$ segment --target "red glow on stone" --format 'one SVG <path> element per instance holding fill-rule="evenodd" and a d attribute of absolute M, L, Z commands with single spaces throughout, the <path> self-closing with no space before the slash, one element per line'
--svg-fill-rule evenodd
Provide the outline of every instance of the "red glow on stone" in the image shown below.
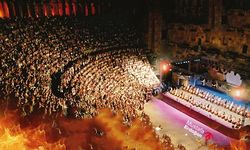
<path fill-rule="evenodd" d="M 53 2 L 51 1 L 50 5 L 51 7 L 51 12 L 52 16 L 55 16 L 55 7 Z"/>
<path fill-rule="evenodd" d="M 4 18 L 4 11 L 2 3 L 0 1 L 0 18 Z"/>
<path fill-rule="evenodd" d="M 88 6 L 86 4 L 85 9 L 85 16 L 88 16 Z"/>
<path fill-rule="evenodd" d="M 91 3 L 91 9 L 92 15 L 95 15 L 96 11 L 95 8 L 94 3 Z"/>
<path fill-rule="evenodd" d="M 8 18 L 10 17 L 9 13 L 9 9 L 7 4 L 5 0 L 3 4 L 4 7 L 5 17 Z"/>
<path fill-rule="evenodd" d="M 47 13 L 48 9 L 47 11 L 47 6 L 45 2 L 43 5 L 44 16 L 48 16 L 48 11 Z"/>
<path fill-rule="evenodd" d="M 58 2 L 59 15 L 62 16 L 63 16 L 63 8 L 61 0 Z"/>
<path fill-rule="evenodd" d="M 75 2 L 72 2 L 73 14 L 76 15 L 77 11 L 76 10 L 76 6 Z"/>
<path fill-rule="evenodd" d="M 65 0 L 65 11 L 67 16 L 70 16 L 70 12 L 69 5 Z"/>

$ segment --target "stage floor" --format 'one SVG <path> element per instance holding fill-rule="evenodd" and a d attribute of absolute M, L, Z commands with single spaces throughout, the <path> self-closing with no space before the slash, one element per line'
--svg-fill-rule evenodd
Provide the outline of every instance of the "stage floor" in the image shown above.
<path fill-rule="evenodd" d="M 157 98 L 153 97 L 151 101 L 146 104 L 144 110 L 147 115 L 149 115 L 150 119 L 155 127 L 160 125 L 162 128 L 162 130 L 158 131 L 159 135 L 166 134 L 170 136 L 174 145 L 175 144 L 176 147 L 179 143 L 180 144 L 184 145 L 187 149 L 188 150 L 208 150 L 208 146 L 206 146 L 205 141 L 204 135 L 207 133 L 211 134 L 212 136 L 211 140 L 208 141 L 208 145 L 212 143 L 215 143 L 222 146 L 229 145 L 230 143 L 231 138 L 230 138 L 198 121 L 189 116 L 182 112 L 172 107 L 161 100 Z"/>

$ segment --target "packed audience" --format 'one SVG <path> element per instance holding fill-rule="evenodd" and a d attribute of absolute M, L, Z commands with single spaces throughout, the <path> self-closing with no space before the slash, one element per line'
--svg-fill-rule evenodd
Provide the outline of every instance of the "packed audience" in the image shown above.
<path fill-rule="evenodd" d="M 149 98 L 151 94 L 151 89 L 159 83 L 151 68 L 142 48 L 140 48 L 140 43 L 138 36 L 133 27 L 125 20 L 113 22 L 106 18 L 88 18 L 84 20 L 76 18 L 57 18 L 36 18 L 9 20 L 0 23 L 0 50 L 1 48 L 0 91 L 7 101 L 13 94 L 17 99 L 17 105 L 22 109 L 23 115 L 27 115 L 31 113 L 35 110 L 43 110 L 45 114 L 50 115 L 57 112 L 62 112 L 63 115 L 78 117 L 91 117 L 95 116 L 100 108 L 109 107 L 113 112 L 120 111 L 124 114 L 124 122 L 128 122 L 137 116 L 139 111 L 143 110 L 143 105 Z"/>
<path fill-rule="evenodd" d="M 224 99 L 209 92 L 201 89 L 197 87 L 190 85 L 185 85 L 180 88 L 171 88 L 170 93 L 190 103 L 194 106 L 198 108 L 200 108 L 211 114 L 215 115 L 220 118 L 230 123 L 231 123 L 233 128 L 239 128 L 243 126 L 243 120 L 242 120 L 245 116 L 246 118 L 250 117 L 250 110 L 247 110 L 247 108 L 243 106 L 238 105 L 226 99 Z M 200 98 L 205 100 L 206 101 L 202 101 L 197 98 L 197 97 L 201 97 Z M 222 107 L 223 109 L 220 108 Z"/>
<path fill-rule="evenodd" d="M 122 113 L 134 118 L 136 114 L 134 111 L 134 109 L 141 111 L 143 110 L 143 104 L 150 99 L 151 91 L 153 87 L 158 85 L 159 81 L 158 80 L 151 69 L 149 64 L 145 56 L 133 54 L 136 50 L 133 50 L 128 53 L 126 49 L 125 51 L 111 52 L 104 53 L 97 55 L 93 57 L 88 57 L 87 62 L 78 61 L 73 67 L 65 72 L 61 78 L 61 84 L 59 85 L 59 89 L 64 89 L 66 98 L 72 102 L 77 102 L 72 105 L 78 109 L 75 109 L 81 111 L 75 111 L 75 115 L 80 116 L 86 116 L 84 114 L 93 116 L 97 113 L 97 109 L 102 108 L 109 108 L 115 112 L 118 110 L 122 111 Z M 70 100 L 71 99 L 76 99 L 74 100 Z"/>

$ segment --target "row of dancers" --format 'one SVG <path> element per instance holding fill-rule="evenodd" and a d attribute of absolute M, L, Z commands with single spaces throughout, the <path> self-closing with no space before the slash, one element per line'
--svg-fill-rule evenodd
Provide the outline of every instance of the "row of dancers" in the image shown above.
<path fill-rule="evenodd" d="M 184 85 L 182 88 L 183 90 L 200 97 L 203 99 L 204 99 L 215 104 L 223 107 L 227 109 L 244 117 L 250 117 L 249 115 L 250 111 L 244 106 L 238 105 L 236 104 L 232 101 L 227 100 L 208 92 L 194 86 L 190 85 Z"/>
<path fill-rule="evenodd" d="M 208 117 L 211 117 L 211 115 L 214 115 L 225 121 L 232 124 L 232 128 L 236 128 L 237 129 L 243 126 L 242 122 L 243 120 L 232 113 L 228 113 L 224 110 L 219 108 L 220 107 L 215 107 L 214 105 L 209 102 L 210 103 L 200 101 L 199 99 L 195 98 L 196 96 L 191 93 L 188 93 L 182 90 L 183 89 L 178 89 L 170 88 L 172 89 L 168 92 L 171 94 L 177 97 L 182 99 L 191 104 L 190 107 L 191 108 L 194 106 L 198 108 L 200 108 L 206 111 L 207 112 L 209 112 Z"/>

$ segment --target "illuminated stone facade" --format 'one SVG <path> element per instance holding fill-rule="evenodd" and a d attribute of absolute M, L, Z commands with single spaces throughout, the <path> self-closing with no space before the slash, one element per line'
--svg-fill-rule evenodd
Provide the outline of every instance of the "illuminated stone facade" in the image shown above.
<path fill-rule="evenodd" d="M 239 53 L 242 54 L 250 56 L 250 53 L 248 52 L 248 48 L 250 45 L 250 29 L 240 30 L 236 28 L 225 27 L 219 29 L 209 28 L 209 26 L 205 25 L 185 25 L 171 24 L 173 25 L 169 25 L 168 32 L 168 38 L 169 42 L 175 43 L 178 44 L 189 44 L 190 46 L 194 46 L 198 45 L 200 40 L 201 45 L 207 48 L 214 47 L 212 48 L 217 48 L 224 51 L 234 51 Z"/>
<path fill-rule="evenodd" d="M 243 0 L 177 0 L 175 1 L 161 2 L 162 13 L 155 13 L 151 20 L 158 20 L 154 18 L 158 18 L 159 21 L 155 21 L 159 24 L 149 24 L 149 34 L 152 34 L 152 31 L 155 31 L 151 37 L 158 37 L 153 40 L 148 37 L 148 47 L 156 51 L 161 47 L 162 41 L 165 41 L 172 44 L 179 45 L 185 44 L 191 47 L 200 45 L 205 48 L 216 48 L 222 51 L 232 51 L 246 56 L 250 56 L 250 50 L 249 52 L 250 42 L 250 2 Z M 151 46 L 156 45 L 158 46 Z"/>

